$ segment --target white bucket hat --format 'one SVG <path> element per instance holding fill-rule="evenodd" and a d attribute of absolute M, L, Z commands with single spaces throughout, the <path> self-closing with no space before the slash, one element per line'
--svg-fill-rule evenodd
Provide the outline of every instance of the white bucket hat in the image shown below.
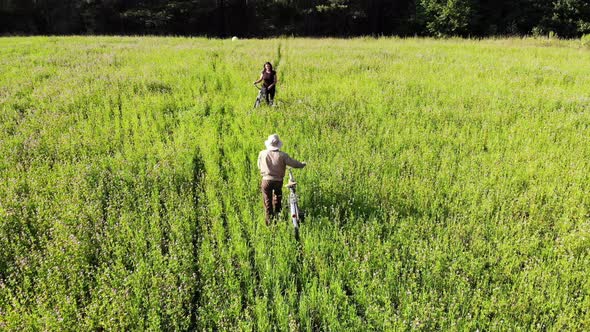
<path fill-rule="evenodd" d="M 278 150 L 282 147 L 283 143 L 277 134 L 271 134 L 265 142 L 264 142 L 267 149 L 270 150 Z"/>

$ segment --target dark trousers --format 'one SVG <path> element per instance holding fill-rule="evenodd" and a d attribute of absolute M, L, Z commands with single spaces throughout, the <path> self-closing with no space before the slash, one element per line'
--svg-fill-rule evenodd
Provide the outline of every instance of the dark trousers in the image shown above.
<path fill-rule="evenodd" d="M 275 87 L 270 88 L 272 89 L 266 89 L 266 100 L 269 105 L 272 105 L 274 100 L 276 89 L 275 91 Z"/>
<path fill-rule="evenodd" d="M 267 225 L 269 225 L 272 219 L 278 216 L 282 207 L 281 205 L 282 199 L 282 191 L 283 181 L 263 180 L 262 179 L 261 188 L 265 210 L 265 220 Z"/>

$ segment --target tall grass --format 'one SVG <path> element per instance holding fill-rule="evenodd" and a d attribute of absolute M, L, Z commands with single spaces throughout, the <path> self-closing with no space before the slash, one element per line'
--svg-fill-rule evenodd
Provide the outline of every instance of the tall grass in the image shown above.
<path fill-rule="evenodd" d="M 10 330 L 405 330 L 584 330 L 590 327 L 589 251 L 590 247 L 590 141 L 587 132 L 590 121 L 590 62 L 587 51 L 574 41 L 547 41 L 530 39 L 464 40 L 396 39 L 287 39 L 226 41 L 195 38 L 38 37 L 0 39 L 0 256 L 0 328 Z M 265 226 L 255 158 L 266 136 L 276 131 L 285 140 L 284 150 L 309 166 L 295 172 L 307 218 L 297 243 L 287 222 L 271 227 Z M 266 60 L 274 63 L 279 73 L 278 107 L 251 108 L 257 90 L 251 87 Z"/>

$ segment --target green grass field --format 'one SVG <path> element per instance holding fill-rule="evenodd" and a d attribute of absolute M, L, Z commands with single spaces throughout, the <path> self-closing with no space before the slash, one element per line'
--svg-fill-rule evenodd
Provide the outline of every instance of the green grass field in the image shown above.
<path fill-rule="evenodd" d="M 589 330 L 590 322 L 590 50 L 573 41 L 521 39 L 472 40 L 388 39 L 313 39 L 223 40 L 172 38 L 41 37 L 0 39 L 0 330 L 220 330 L 294 331 L 511 330 Z M 298 243 L 287 221 L 270 228 L 265 226 L 256 159 L 266 137 L 276 131 L 284 141 L 283 150 L 309 165 L 296 171 L 302 208 L 308 214 Z M 252 108 L 257 91 L 251 82 L 257 79 L 265 61 L 272 61 L 279 73 L 277 107 Z"/>

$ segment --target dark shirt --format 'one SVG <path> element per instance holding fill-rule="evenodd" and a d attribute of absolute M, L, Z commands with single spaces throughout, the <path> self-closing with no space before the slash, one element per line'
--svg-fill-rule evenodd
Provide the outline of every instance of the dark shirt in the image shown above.
<path fill-rule="evenodd" d="M 277 71 L 272 70 L 270 73 L 265 70 L 263 70 L 262 73 L 263 82 L 263 86 L 267 87 L 274 83 L 275 82 L 276 72 Z"/>

